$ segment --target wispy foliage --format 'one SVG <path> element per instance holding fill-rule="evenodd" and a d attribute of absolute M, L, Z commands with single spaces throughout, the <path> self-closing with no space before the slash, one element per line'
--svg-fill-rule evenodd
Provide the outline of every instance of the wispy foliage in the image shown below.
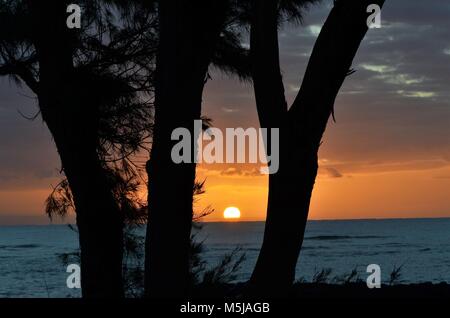
<path fill-rule="evenodd" d="M 75 211 L 75 208 L 72 195 L 67 179 L 63 179 L 58 185 L 54 187 L 51 193 L 47 198 L 45 202 L 45 214 L 49 217 L 51 221 L 56 216 L 63 218 L 67 216 L 71 212 Z"/>
<path fill-rule="evenodd" d="M 323 269 L 315 272 L 312 278 L 312 283 L 319 284 L 323 284 L 327 282 L 332 272 L 332 269 L 330 268 L 325 268 Z"/>

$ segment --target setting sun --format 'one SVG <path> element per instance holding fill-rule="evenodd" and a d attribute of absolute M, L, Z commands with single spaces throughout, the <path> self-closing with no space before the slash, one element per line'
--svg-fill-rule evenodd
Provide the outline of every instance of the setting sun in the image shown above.
<path fill-rule="evenodd" d="M 236 207 L 227 207 L 224 211 L 224 218 L 227 219 L 236 219 L 240 218 L 241 214 L 239 209 Z"/>

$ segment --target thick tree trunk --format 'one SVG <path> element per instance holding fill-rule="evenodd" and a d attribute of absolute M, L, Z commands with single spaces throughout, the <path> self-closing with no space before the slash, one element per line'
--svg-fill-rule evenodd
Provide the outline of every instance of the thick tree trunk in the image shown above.
<path fill-rule="evenodd" d="M 77 214 L 76 218 L 81 252 L 82 294 L 84 298 L 120 298 L 124 296 L 122 277 L 123 243 L 123 216 L 112 193 L 113 181 L 109 178 L 99 161 L 96 152 L 83 147 L 67 146 L 69 140 L 62 140 L 63 146 L 58 147 L 65 173 L 68 179 L 72 192 Z"/>
<path fill-rule="evenodd" d="M 157 60 L 155 98 L 155 123 L 151 155 L 147 167 L 149 178 L 149 222 L 147 228 L 145 274 L 145 291 L 147 296 L 161 298 L 185 296 L 188 292 L 189 272 L 189 251 L 193 209 L 193 194 L 195 175 L 194 153 L 192 153 L 192 163 L 175 164 L 171 157 L 172 146 L 178 142 L 170 139 L 174 129 L 181 127 L 187 128 L 194 137 L 194 120 L 200 119 L 201 111 L 202 93 L 214 47 L 224 21 L 226 0 L 213 2 L 205 0 L 192 3 L 179 0 L 161 1 L 159 6 L 160 26 L 160 45 Z"/>
<path fill-rule="evenodd" d="M 280 166 L 277 173 L 269 177 L 269 192 L 266 224 L 263 243 L 257 263 L 251 278 L 252 292 L 270 296 L 283 296 L 289 289 L 295 277 L 295 270 L 302 243 L 309 210 L 310 200 L 318 169 L 317 154 L 326 125 L 332 111 L 337 94 L 345 78 L 348 74 L 354 57 L 367 31 L 367 7 L 374 3 L 382 6 L 385 0 L 338 0 L 326 21 L 314 47 L 300 91 L 289 111 L 285 110 L 285 101 L 279 69 L 277 36 L 274 20 L 274 7 L 269 6 L 270 1 L 263 0 L 257 4 L 259 17 L 254 18 L 252 29 L 252 45 L 254 69 L 254 80 L 258 111 L 262 127 L 280 127 Z M 269 29 L 264 32 L 271 36 L 263 36 L 261 32 L 263 28 Z M 276 115 L 274 122 L 270 116 L 274 111 Z M 274 101 L 267 94 L 277 97 Z M 260 53 L 264 48 L 266 53 Z"/>
<path fill-rule="evenodd" d="M 318 168 L 317 159 L 318 146 L 302 143 L 301 139 L 295 138 L 295 127 L 290 127 L 286 122 L 280 129 L 280 166 L 277 173 L 269 176 L 269 186 L 267 215 L 263 243 L 256 265 L 251 278 L 251 283 L 255 293 L 270 296 L 285 296 L 295 277 L 295 270 L 303 239 L 309 208 L 311 196 Z"/>
<path fill-rule="evenodd" d="M 33 39 L 39 63 L 39 82 L 37 93 L 42 116 L 52 134 L 61 159 L 62 167 L 68 179 L 75 205 L 81 253 L 82 291 L 83 297 L 94 298 L 112 297 L 116 298 L 123 297 L 122 271 L 123 237 L 123 218 L 113 192 L 113 184 L 103 167 L 97 152 L 99 144 L 98 129 L 98 105 L 94 104 L 97 99 L 93 87 L 86 87 L 83 77 L 75 72 L 73 64 L 72 35 L 66 27 L 66 2 L 54 0 L 41 3 L 29 2 L 37 34 Z"/>
<path fill-rule="evenodd" d="M 41 69 L 43 79 L 40 84 L 41 89 L 38 96 L 43 118 L 52 134 L 59 154 L 64 172 L 69 182 L 75 206 L 81 254 L 81 268 L 82 296 L 86 298 L 120 298 L 124 295 L 122 278 L 123 234 L 124 219 L 114 195 L 114 181 L 103 166 L 97 152 L 98 142 L 95 114 L 91 117 L 79 106 L 88 101 L 80 100 L 75 96 L 64 96 L 58 93 L 58 88 L 53 94 L 49 94 L 50 88 L 46 89 L 45 78 L 46 68 L 43 62 Z M 65 85 L 61 86 L 52 81 L 50 85 L 59 88 L 63 91 L 68 89 Z M 65 100 L 65 104 L 59 104 L 60 100 Z"/>
<path fill-rule="evenodd" d="M 52 133 L 61 161 L 63 169 L 69 183 L 75 205 L 77 224 L 81 254 L 81 270 L 82 296 L 86 298 L 120 298 L 124 296 L 122 277 L 123 239 L 123 233 L 124 219 L 114 195 L 114 181 L 103 166 L 97 152 L 98 138 L 93 120 L 86 118 L 86 113 L 77 106 L 84 102 L 68 95 L 64 98 L 56 93 L 48 95 L 44 79 L 41 83 L 41 91 L 38 96 L 43 118 Z M 66 100 L 65 104 L 57 104 L 60 99 Z M 45 74 L 45 65 L 41 70 Z"/>

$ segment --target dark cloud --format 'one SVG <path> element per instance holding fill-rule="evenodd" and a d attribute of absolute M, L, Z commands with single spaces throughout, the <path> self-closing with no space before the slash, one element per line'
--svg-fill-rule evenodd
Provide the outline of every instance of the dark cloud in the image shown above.
<path fill-rule="evenodd" d="M 449 166 L 447 162 L 439 158 L 435 159 L 400 161 L 386 159 L 384 160 L 351 161 L 340 162 L 336 161 L 327 161 L 321 164 L 322 175 L 323 174 L 330 176 L 332 175 L 334 169 L 340 175 L 341 173 L 345 174 L 358 173 L 370 173 L 387 172 L 406 171 L 431 170 L 444 168 Z"/>
<path fill-rule="evenodd" d="M 336 168 L 330 167 L 326 167 L 322 169 L 325 171 L 325 175 L 330 178 L 342 178 L 343 176 Z"/>

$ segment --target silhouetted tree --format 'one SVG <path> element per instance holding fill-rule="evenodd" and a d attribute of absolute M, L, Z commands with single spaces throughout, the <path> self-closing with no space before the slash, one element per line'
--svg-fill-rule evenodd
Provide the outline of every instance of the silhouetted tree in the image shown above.
<path fill-rule="evenodd" d="M 303 240 L 311 196 L 318 168 L 318 152 L 326 125 L 333 110 L 334 102 L 340 88 L 346 77 L 352 72 L 350 68 L 354 57 L 368 29 L 367 20 L 369 15 L 366 11 L 370 4 L 383 5 L 384 0 L 336 0 L 316 42 L 306 70 L 302 85 L 291 107 L 287 108 L 279 63 L 278 40 L 278 1 L 264 0 L 254 0 L 253 5 L 253 14 L 251 26 L 251 53 L 254 87 L 259 118 L 262 127 L 271 128 L 280 128 L 280 164 L 278 172 L 269 176 L 269 188 L 266 224 L 263 243 L 257 263 L 251 278 L 251 285 L 253 292 L 265 295 L 281 295 L 289 289 L 295 277 L 295 268 Z"/>
<path fill-rule="evenodd" d="M 159 1 L 158 9 L 159 23 L 159 44 L 155 80 L 155 120 L 152 141 L 151 155 L 147 167 L 149 178 L 148 198 L 149 208 L 149 219 L 146 242 L 146 272 L 145 281 L 146 295 L 153 297 L 180 297 L 188 293 L 189 285 L 189 257 L 191 230 L 193 213 L 193 196 L 195 173 L 194 153 L 191 154 L 192 163 L 175 164 L 171 157 L 171 150 L 176 141 L 171 140 L 172 131 L 179 127 L 186 127 L 194 137 L 194 120 L 201 118 L 201 106 L 203 89 L 208 77 L 208 69 L 211 62 L 227 73 L 245 69 L 245 51 L 238 44 L 238 37 L 226 27 L 232 24 L 229 17 L 233 17 L 231 1 L 227 0 L 208 1 L 202 0 L 190 2 L 178 0 Z M 238 61 L 242 67 L 237 67 L 229 61 Z M 238 72 L 244 76 L 245 72 Z"/>
<path fill-rule="evenodd" d="M 149 108 L 147 102 L 143 102 L 141 92 L 150 90 L 148 69 L 152 66 L 154 44 L 148 34 L 152 32 L 152 20 L 145 10 L 134 10 L 132 29 L 126 21 L 114 25 L 110 5 L 102 5 L 102 1 L 78 1 L 83 8 L 82 29 L 70 29 L 66 25 L 68 1 L 57 1 L 6 0 L 0 3 L 0 75 L 8 75 L 19 82 L 24 82 L 37 96 L 41 116 L 52 134 L 72 196 L 75 208 L 81 252 L 82 278 L 82 293 L 84 297 L 123 297 L 122 273 L 124 216 L 125 202 L 118 199 L 119 188 L 126 178 L 116 173 L 115 167 L 126 162 L 125 158 L 140 148 L 148 130 Z"/>

